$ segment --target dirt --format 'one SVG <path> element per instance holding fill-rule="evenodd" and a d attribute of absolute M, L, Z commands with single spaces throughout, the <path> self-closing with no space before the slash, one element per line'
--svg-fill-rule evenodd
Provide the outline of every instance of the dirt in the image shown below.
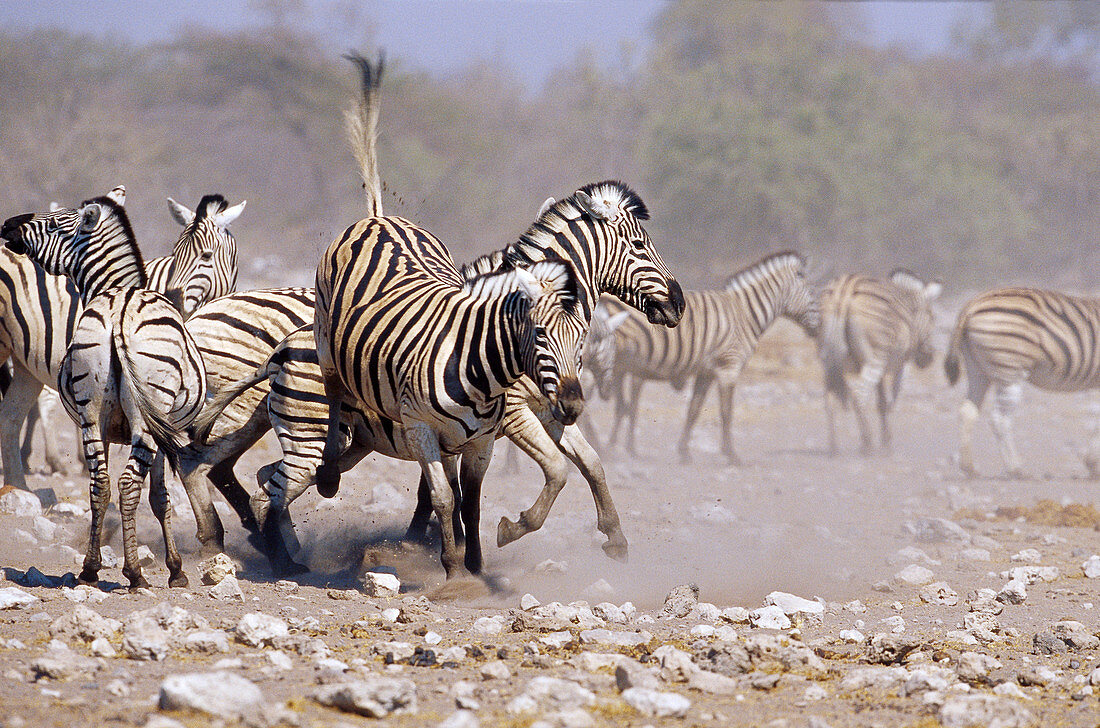
<path fill-rule="evenodd" d="M 861 458 L 850 413 L 841 421 L 842 455 L 827 457 L 822 390 L 812 349 L 793 327 L 781 327 L 764 342 L 738 387 L 734 440 L 743 465 L 730 467 L 719 453 L 716 405 L 706 406 L 692 442 L 693 462 L 681 463 L 674 452 L 688 394 L 653 384 L 645 389 L 636 456 L 599 445 L 631 551 L 625 564 L 604 556 L 588 489 L 575 472 L 542 530 L 500 550 L 495 547 L 496 522 L 531 505 L 542 477 L 530 460 L 509 471 L 506 446 L 500 446 L 484 484 L 482 529 L 486 570 L 483 581 L 445 584 L 436 544 L 426 549 L 399 542 L 413 505 L 417 466 L 371 457 L 346 476 L 338 498 L 326 501 L 311 490 L 294 505 L 303 559 L 311 568 L 292 593 L 277 582 L 222 504 L 228 553 L 237 563 L 244 603 L 214 601 L 199 580 L 197 545 L 186 503 L 176 503 L 176 531 L 192 586 L 169 590 L 157 525 L 144 503 L 140 511 L 140 541 L 152 548 L 159 562 L 145 571 L 153 590 L 129 594 L 118 566 L 100 573 L 110 597 L 89 607 L 116 620 L 166 601 L 204 619 L 229 636 L 229 653 L 191 653 L 174 648 L 162 662 L 105 657 L 93 675 L 67 680 L 32 679 L 29 665 L 46 650 L 51 622 L 75 608 L 60 588 L 25 588 L 41 600 L 24 609 L 0 612 L 0 638 L 23 643 L 0 649 L 0 725 L 143 725 L 156 710 L 158 688 L 167 675 L 210 670 L 220 659 L 239 658 L 229 669 L 255 682 L 283 719 L 303 726 L 374 723 L 312 701 L 319 677 L 313 660 L 291 652 L 291 669 L 275 668 L 265 649 L 234 642 L 232 628 L 245 613 L 260 612 L 292 620 L 317 619 L 303 630 L 320 639 L 359 676 L 394 674 L 416 680 L 419 710 L 386 718 L 386 725 L 434 725 L 455 712 L 454 683 L 472 680 L 481 726 L 530 726 L 540 715 L 510 713 L 506 706 L 535 675 L 573 679 L 597 695 L 586 711 L 590 725 L 763 725 L 924 726 L 939 724 L 938 700 L 891 690 L 842 690 L 841 678 L 869 660 L 866 644 L 841 642 L 838 632 L 857 627 L 865 636 L 891 632 L 890 617 L 903 617 L 906 638 L 918 644 L 905 666 L 953 666 L 965 650 L 999 659 L 991 682 L 1016 682 L 1017 674 L 1044 665 L 1062 673 L 1046 687 L 1022 687 L 1027 698 L 998 697 L 1023 707 L 1033 724 L 1097 726 L 1098 698 L 1082 688 L 1100 658 L 1098 649 L 1034 655 L 1032 637 L 1060 620 L 1078 620 L 1091 633 L 1100 632 L 1097 581 L 1083 578 L 1081 563 L 1100 548 L 1097 483 L 1086 479 L 1081 456 L 1095 417 L 1088 397 L 1028 392 L 1015 423 L 1029 479 L 1008 482 L 984 418 L 975 443 L 980 478 L 964 480 L 954 461 L 961 390 L 948 388 L 939 367 L 910 373 L 893 420 L 893 452 Z M 471 627 L 479 616 L 511 615 L 527 592 L 542 602 L 634 603 L 639 613 L 656 617 L 669 590 L 690 581 L 703 602 L 756 609 L 774 589 L 825 601 L 824 619 L 801 623 L 795 637 L 824 659 L 827 675 L 782 670 L 773 689 L 756 689 L 747 682 L 732 695 L 710 694 L 670 681 L 661 688 L 692 700 L 685 718 L 643 716 L 623 702 L 609 669 L 584 671 L 567 662 L 581 651 L 626 653 L 643 659 L 664 643 L 692 652 L 710 640 L 689 634 L 699 616 L 607 627 L 652 632 L 653 642 L 638 648 L 541 646 L 537 657 L 523 648 L 542 635 L 526 631 L 480 636 Z M 1004 604 L 997 641 L 966 646 L 947 637 L 968 615 L 967 595 L 980 588 L 1002 589 L 1015 554 L 1028 547 L 1041 552 L 1040 565 L 1059 567 L 1059 579 L 1028 585 L 1024 604 Z M 34 545 L 14 532 L 31 529 L 26 518 L 0 514 L 0 564 L 17 580 L 32 566 L 53 577 L 79 571 L 77 558 L 57 541 L 83 552 L 88 519 L 49 515 L 65 535 Z M 388 666 L 371 646 L 392 639 L 422 646 L 429 630 L 443 638 L 433 650 L 466 645 L 468 657 L 450 666 Z M 963 543 L 920 541 L 913 528 L 927 518 L 950 518 L 990 554 L 989 562 L 962 559 Z M 899 585 L 892 576 L 911 563 L 924 565 L 959 595 L 957 606 L 923 604 L 916 586 Z M 51 489 L 59 501 L 87 506 L 87 483 L 81 476 L 30 476 L 30 487 Z M 403 583 L 400 598 L 376 600 L 360 591 L 363 568 L 392 571 Z M 236 467 L 243 483 L 277 454 L 273 439 L 266 439 Z M 480 667 L 500 655 L 511 670 L 508 679 L 482 680 Z M 610 427 L 610 404 L 592 400 L 587 414 L 600 432 Z M 409 622 L 385 623 L 378 615 L 387 606 L 405 607 Z M 170 713 L 186 725 L 208 725 L 208 715 Z M 916 546 L 933 562 L 897 557 L 899 549 Z M 71 450 L 76 441 L 67 421 L 58 425 Z M 743 637 L 762 630 L 723 621 Z M 854 599 L 867 607 L 863 614 L 842 607 Z M 88 646 L 70 641 L 75 652 L 88 655 Z M 426 611 L 409 601 L 427 595 Z M 107 542 L 121 555 L 120 534 Z M 987 684 L 970 692 L 994 695 Z M 814 684 L 825 694 L 807 697 Z"/>

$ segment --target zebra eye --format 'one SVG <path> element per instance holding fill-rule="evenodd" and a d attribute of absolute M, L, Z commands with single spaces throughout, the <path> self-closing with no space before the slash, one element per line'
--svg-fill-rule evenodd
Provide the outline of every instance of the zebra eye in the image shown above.
<path fill-rule="evenodd" d="M 208 261 L 212 259 L 214 254 L 212 250 L 204 250 L 201 255 L 201 259 L 204 261 Z"/>

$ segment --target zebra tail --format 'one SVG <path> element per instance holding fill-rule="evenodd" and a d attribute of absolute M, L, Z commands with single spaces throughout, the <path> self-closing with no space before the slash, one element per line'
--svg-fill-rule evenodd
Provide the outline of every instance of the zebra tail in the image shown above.
<path fill-rule="evenodd" d="M 177 453 L 188 443 L 176 423 L 172 421 L 168 415 L 163 414 L 149 397 L 147 389 L 143 386 L 137 372 L 136 364 L 120 334 L 116 330 L 115 337 L 115 348 L 121 363 L 121 378 L 131 397 L 137 406 L 147 430 L 160 450 L 166 455 L 174 470 L 177 462 Z"/>
<path fill-rule="evenodd" d="M 840 401 L 841 405 L 846 407 L 848 403 L 848 390 L 847 383 L 844 377 L 844 368 L 848 353 L 848 348 L 842 325 L 837 321 L 830 321 L 822 324 L 820 331 L 820 347 L 821 357 L 824 373 L 824 382 L 826 390 L 834 393 Z"/>
<path fill-rule="evenodd" d="M 946 377 L 950 385 L 954 385 L 958 382 L 960 375 L 960 351 L 968 318 L 965 311 L 960 314 L 944 359 L 944 369 Z"/>
<path fill-rule="evenodd" d="M 354 107 L 347 109 L 345 113 L 346 130 L 359 169 L 367 199 L 367 217 L 383 216 L 381 180 L 378 169 L 377 154 L 377 131 L 379 115 L 379 96 L 384 66 L 384 56 L 379 52 L 378 61 L 373 63 L 363 56 L 353 53 L 343 56 L 355 65 L 360 72 L 361 94 Z"/>
<path fill-rule="evenodd" d="M 193 440 L 201 445 L 206 445 L 215 422 L 229 404 L 248 389 L 267 379 L 275 372 L 271 371 L 272 358 L 270 358 L 251 374 L 220 389 L 209 398 L 203 408 L 196 417 L 192 420 L 190 430 Z"/>

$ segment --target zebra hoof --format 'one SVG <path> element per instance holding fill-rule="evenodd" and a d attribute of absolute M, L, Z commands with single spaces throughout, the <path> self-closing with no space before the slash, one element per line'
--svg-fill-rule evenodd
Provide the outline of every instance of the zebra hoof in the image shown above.
<path fill-rule="evenodd" d="M 80 572 L 77 578 L 80 584 L 92 586 L 98 586 L 98 570 L 90 570 L 86 568 Z"/>
<path fill-rule="evenodd" d="M 168 584 L 170 588 L 186 588 L 189 584 L 187 576 L 181 571 L 170 576 Z"/>
<path fill-rule="evenodd" d="M 317 475 L 317 489 L 319 494 L 325 498 L 332 498 L 338 493 L 340 482 L 341 474 L 338 466 L 331 464 L 323 464 L 318 468 Z"/>
<path fill-rule="evenodd" d="M 511 521 L 505 517 L 502 516 L 498 524 L 497 537 L 497 547 L 501 548 L 517 540 L 525 534 L 519 524 Z"/>
<path fill-rule="evenodd" d="M 285 562 L 276 565 L 273 570 L 276 576 L 285 578 L 299 575 L 309 573 L 310 569 L 305 565 L 290 559 Z"/>
<path fill-rule="evenodd" d="M 628 545 L 624 538 L 622 541 L 613 540 L 609 540 L 602 545 L 603 550 L 607 556 L 613 559 L 624 563 L 629 561 Z"/>
<path fill-rule="evenodd" d="M 145 588 L 150 588 L 150 585 L 143 575 L 139 573 L 135 576 L 130 577 L 130 581 L 129 592 L 135 592 L 140 589 Z"/>

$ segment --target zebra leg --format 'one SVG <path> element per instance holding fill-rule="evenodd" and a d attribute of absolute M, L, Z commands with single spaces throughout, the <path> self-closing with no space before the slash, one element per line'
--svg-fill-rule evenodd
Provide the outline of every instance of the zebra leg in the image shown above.
<path fill-rule="evenodd" d="M 828 452 L 831 457 L 836 457 L 839 453 L 836 428 L 836 412 L 840 403 L 840 395 L 827 386 L 824 393 L 824 400 L 827 424 L 828 442 Z"/>
<path fill-rule="evenodd" d="M 1012 429 L 1012 415 L 1022 397 L 1022 383 L 1017 382 L 1010 384 L 1002 384 L 997 387 L 996 399 L 991 417 L 992 428 L 998 440 L 1003 458 L 1006 465 L 1008 478 L 1017 479 L 1022 478 L 1022 462 L 1015 445 Z"/>
<path fill-rule="evenodd" d="M 335 372 L 325 372 L 322 366 L 325 393 L 328 403 L 328 412 L 325 442 L 321 462 L 316 471 L 316 477 L 318 492 L 323 497 L 330 498 L 335 496 L 339 488 L 341 473 L 339 466 L 339 458 L 343 451 L 345 442 L 340 427 L 342 412 L 341 401 L 345 390 Z"/>
<path fill-rule="evenodd" d="M 38 396 L 43 387 L 32 375 L 16 363 L 11 384 L 0 401 L 0 457 L 3 461 L 5 484 L 19 489 L 28 490 L 21 452 L 20 438 L 23 425 L 30 412 L 36 405 Z"/>
<path fill-rule="evenodd" d="M 630 455 L 635 455 L 635 439 L 636 425 L 639 409 L 641 392 L 645 381 L 638 377 L 634 377 L 631 383 L 629 399 L 625 403 L 627 417 L 629 421 L 626 438 L 626 449 Z"/>
<path fill-rule="evenodd" d="M 544 473 L 544 485 L 534 504 L 520 514 L 516 521 L 512 521 L 503 515 L 498 523 L 497 536 L 497 546 L 502 547 L 524 536 L 541 528 L 557 497 L 567 480 L 567 462 L 559 450 L 555 437 L 560 440 L 563 426 L 555 421 L 548 423 L 544 422 L 525 406 L 509 425 L 506 434 L 515 446 L 535 460 Z"/>
<path fill-rule="evenodd" d="M 1090 479 L 1100 479 L 1100 424 L 1098 424 L 1096 429 L 1091 437 L 1085 454 L 1084 461 L 1089 473 Z"/>
<path fill-rule="evenodd" d="M 188 456 L 182 456 L 179 465 L 179 474 L 196 520 L 196 536 L 200 544 L 200 557 L 206 559 L 224 551 L 224 527 L 212 502 L 208 478 L 208 465 L 204 463 L 194 463 Z M 163 471 L 154 467 L 151 477 L 151 487 L 163 485 Z M 184 452 L 190 454 L 190 448 L 185 448 Z"/>
<path fill-rule="evenodd" d="M 461 547 L 456 543 L 453 518 L 455 507 L 455 497 L 443 461 L 437 436 L 428 426 L 422 423 L 411 423 L 406 426 L 404 436 L 408 450 L 418 461 L 429 484 L 433 508 L 440 522 L 441 534 L 441 561 L 448 579 L 465 573 L 464 556 Z"/>
<path fill-rule="evenodd" d="M 94 585 L 98 583 L 98 573 L 102 564 L 100 551 L 103 525 L 110 500 L 110 483 L 108 471 L 108 453 L 97 424 L 88 423 L 81 428 L 82 444 L 85 460 L 88 464 L 91 475 L 90 486 L 90 498 L 91 520 L 89 539 L 82 569 L 78 577 L 80 583 Z"/>
<path fill-rule="evenodd" d="M 118 482 L 119 498 L 119 507 L 122 525 L 124 558 L 123 573 L 130 581 L 130 589 L 147 588 L 149 584 L 142 574 L 137 555 L 136 513 L 141 494 L 141 485 L 152 463 L 155 453 L 155 445 L 145 440 L 141 433 L 133 438 L 130 455 Z M 166 540 L 166 550 L 169 545 Z M 174 542 L 171 547 L 174 551 Z"/>
<path fill-rule="evenodd" d="M 559 446 L 565 454 L 579 469 L 589 484 L 593 497 L 597 513 L 597 529 L 608 537 L 602 548 L 608 556 L 617 560 L 626 561 L 628 557 L 628 543 L 622 532 L 618 514 L 608 487 L 603 466 L 598 454 L 575 425 L 564 427 Z"/>
<path fill-rule="evenodd" d="M 990 384 L 988 379 L 974 362 L 968 359 L 965 367 L 968 382 L 966 398 L 960 407 L 960 438 L 959 455 L 960 467 L 966 477 L 971 478 L 976 476 L 976 470 L 974 466 L 972 445 L 974 427 L 980 415 L 980 408 L 984 400 Z"/>
<path fill-rule="evenodd" d="M 59 402 L 59 398 L 56 392 L 46 389 L 39 396 L 37 410 L 39 418 L 42 423 L 46 465 L 48 473 L 63 473 L 67 471 L 66 464 L 59 447 L 56 426 L 54 425 L 55 415 Z"/>
<path fill-rule="evenodd" d="M 166 551 L 165 563 L 169 571 L 169 587 L 184 587 L 188 586 L 188 580 L 182 569 L 182 559 L 177 549 L 171 525 L 171 507 L 169 494 L 165 484 L 164 473 L 165 458 L 163 453 L 158 451 L 155 456 L 150 479 L 149 500 L 151 508 L 155 516 L 160 523 Z M 158 471 L 160 476 L 156 478 Z"/>
<path fill-rule="evenodd" d="M 868 362 L 863 365 L 851 388 L 853 407 L 855 412 L 861 440 L 861 454 L 868 455 L 874 451 L 874 446 L 868 414 L 870 407 L 871 394 L 879 384 L 883 375 L 883 368 L 881 364 Z"/>
<path fill-rule="evenodd" d="M 44 439 L 49 437 L 48 427 L 45 424 L 40 411 L 39 403 L 36 399 L 35 403 L 30 409 L 25 420 L 21 447 L 20 448 L 20 459 L 24 472 L 33 472 L 30 463 L 30 459 L 33 452 L 33 438 L 35 429 L 39 422 L 43 422 L 43 429 Z M 45 387 L 42 392 L 46 392 Z"/>
<path fill-rule="evenodd" d="M 417 543 L 423 543 L 427 541 L 427 528 L 433 509 L 431 498 L 430 485 L 426 475 L 422 473 L 419 479 L 417 493 L 417 501 L 413 515 L 404 537 L 406 541 Z"/>
<path fill-rule="evenodd" d="M 691 398 L 689 404 L 686 419 L 678 445 L 681 463 L 690 463 L 692 459 L 689 446 L 691 432 L 696 423 L 707 393 L 715 378 L 714 373 L 707 371 L 699 373 L 695 379 Z"/>
<path fill-rule="evenodd" d="M 294 560 L 291 554 L 281 528 L 288 503 L 287 494 L 287 483 L 302 475 L 301 471 L 291 467 L 285 454 L 284 458 L 275 465 L 268 465 L 258 471 L 257 476 L 259 487 L 251 499 L 251 510 L 258 526 L 259 543 L 255 544 L 267 558 L 274 574 L 281 577 L 291 576 L 308 572 L 308 567 Z M 303 492 L 314 480 L 310 476 L 297 493 Z M 311 474 L 316 470 L 308 469 Z"/>
<path fill-rule="evenodd" d="M 722 432 L 722 452 L 727 458 L 730 465 L 738 466 L 742 464 L 734 449 L 732 434 L 733 405 L 735 390 L 736 374 L 731 382 L 719 381 L 718 393 L 719 397 L 719 409 Z"/>
<path fill-rule="evenodd" d="M 484 438 L 472 449 L 466 449 L 461 458 L 461 468 L 458 481 L 460 485 L 462 522 L 465 528 L 465 566 L 473 575 L 482 572 L 483 560 L 480 541 L 480 499 L 482 482 L 486 471 L 491 460 L 496 434 Z M 451 457 L 449 470 L 454 470 L 454 459 Z"/>

